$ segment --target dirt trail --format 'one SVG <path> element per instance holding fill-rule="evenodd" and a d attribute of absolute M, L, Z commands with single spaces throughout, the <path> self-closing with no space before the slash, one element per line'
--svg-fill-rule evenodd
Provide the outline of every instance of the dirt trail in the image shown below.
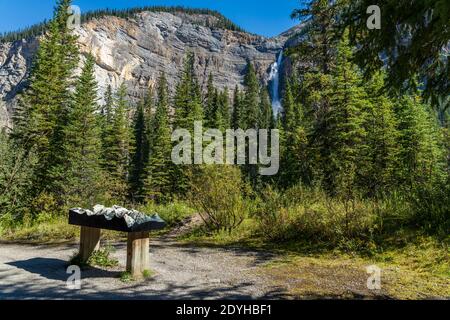
<path fill-rule="evenodd" d="M 63 245 L 38 245 L 0 244 L 0 299 L 165 299 L 256 299 L 260 298 L 275 299 L 286 296 L 284 290 L 270 286 L 268 281 L 256 270 L 263 264 L 275 258 L 269 254 L 240 249 L 195 247 L 182 245 L 169 236 L 164 236 L 152 240 L 150 248 L 151 269 L 156 274 L 147 280 L 124 283 L 120 279 L 120 274 L 125 269 L 126 251 L 125 244 L 114 244 L 115 251 L 112 255 L 119 260 L 120 266 L 109 270 L 92 268 L 82 271 L 82 290 L 69 290 L 66 286 L 66 281 L 69 276 L 66 272 L 67 262 L 77 249 L 77 244 Z"/>

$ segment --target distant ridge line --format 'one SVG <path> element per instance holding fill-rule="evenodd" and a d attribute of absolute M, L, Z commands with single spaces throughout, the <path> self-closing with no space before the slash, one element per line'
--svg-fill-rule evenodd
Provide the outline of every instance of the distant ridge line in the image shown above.
<path fill-rule="evenodd" d="M 182 6 L 145 6 L 141 7 L 137 7 L 124 9 L 99 9 L 86 12 L 81 15 L 81 22 L 84 23 L 96 18 L 111 16 L 123 18 L 129 18 L 146 11 L 153 12 L 181 13 L 192 14 L 190 15 L 199 14 L 209 15 L 219 19 L 212 25 L 204 25 L 205 27 L 218 28 L 233 31 L 249 33 L 244 29 L 233 22 L 218 11 L 204 8 L 193 8 Z M 19 30 L 7 32 L 0 34 L 0 43 L 12 42 L 17 40 L 28 39 L 42 35 L 46 30 L 49 22 L 45 19 L 44 21 Z"/>

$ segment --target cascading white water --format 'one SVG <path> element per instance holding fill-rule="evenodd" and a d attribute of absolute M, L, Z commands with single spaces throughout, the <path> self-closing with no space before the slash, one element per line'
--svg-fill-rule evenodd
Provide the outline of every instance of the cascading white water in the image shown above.
<path fill-rule="evenodd" d="M 269 78 L 272 82 L 272 106 L 274 114 L 276 115 L 281 111 L 282 105 L 281 107 L 281 102 L 279 94 L 280 76 L 280 71 L 283 59 L 283 51 L 281 51 L 277 59 L 277 61 L 272 64 L 271 70 Z"/>

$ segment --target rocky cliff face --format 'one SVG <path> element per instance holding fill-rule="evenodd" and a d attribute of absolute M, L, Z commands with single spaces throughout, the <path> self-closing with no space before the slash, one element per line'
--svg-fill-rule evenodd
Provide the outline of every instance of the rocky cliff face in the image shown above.
<path fill-rule="evenodd" d="M 241 32 L 204 27 L 201 22 L 217 18 L 211 16 L 198 14 L 141 12 L 131 19 L 125 19 L 109 16 L 89 21 L 76 30 L 78 36 L 83 62 L 85 53 L 92 53 L 96 60 L 96 77 L 99 83 L 99 96 L 102 96 L 108 84 L 117 89 L 121 82 L 125 82 L 129 89 L 130 100 L 136 100 L 147 87 L 154 84 L 162 70 L 166 73 L 170 87 L 174 88 L 185 54 L 190 51 L 196 55 L 195 69 L 201 85 L 205 87 L 209 73 L 213 74 L 216 87 L 233 89 L 236 85 L 241 86 L 247 61 L 253 62 L 262 80 L 267 82 L 271 65 L 291 34 L 287 32 L 278 37 L 269 39 L 259 36 Z M 0 127 L 11 126 L 11 117 L 14 111 L 17 93 L 24 85 L 29 72 L 33 56 L 38 46 L 38 38 L 13 42 L 0 45 Z"/>

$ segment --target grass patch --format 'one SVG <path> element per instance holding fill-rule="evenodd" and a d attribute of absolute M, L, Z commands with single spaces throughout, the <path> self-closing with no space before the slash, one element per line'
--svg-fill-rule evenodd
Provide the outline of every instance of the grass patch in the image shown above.
<path fill-rule="evenodd" d="M 78 226 L 68 225 L 68 217 L 58 216 L 45 219 L 38 219 L 34 221 L 16 225 L 11 227 L 0 229 L 0 240 L 4 241 L 30 243 L 36 244 L 49 243 L 54 243 L 78 241 L 80 236 L 80 227 Z M 126 233 L 112 231 L 110 230 L 102 230 L 101 235 L 103 240 L 113 241 L 126 240 L 127 236 Z"/>
<path fill-rule="evenodd" d="M 89 266 L 93 266 L 107 268 L 113 268 L 119 266 L 119 261 L 111 256 L 111 254 L 114 250 L 114 247 L 108 246 L 102 249 L 94 251 L 92 255 L 89 258 L 87 262 L 82 261 L 81 256 L 77 253 L 70 259 L 69 264 L 72 265 L 77 265 L 81 267 L 81 268 Z"/>
<path fill-rule="evenodd" d="M 180 238 L 181 242 L 210 247 L 241 247 L 275 253 L 278 258 L 262 267 L 258 271 L 269 279 L 272 285 L 285 288 L 291 297 L 299 299 L 325 298 L 354 299 L 377 299 L 381 298 L 410 299 L 450 298 L 450 238 L 445 239 L 429 236 L 424 233 L 408 229 L 402 229 L 388 236 L 380 237 L 366 243 L 350 239 L 343 245 L 336 245 L 307 238 L 287 241 L 274 241 L 266 239 L 259 231 L 257 222 L 253 219 L 246 219 L 242 225 L 231 233 L 225 232 L 210 233 L 201 226 Z M 368 275 L 365 268 L 374 264 L 382 269 L 382 290 L 368 290 L 367 285 Z"/>
<path fill-rule="evenodd" d="M 114 248 L 110 247 L 106 247 L 106 248 L 95 251 L 94 252 L 89 259 L 88 262 L 89 265 L 101 267 L 110 268 L 118 266 L 119 263 L 118 260 L 110 256 Z"/>
<path fill-rule="evenodd" d="M 296 299 L 323 298 L 333 298 L 348 299 L 352 298 L 371 299 L 385 298 L 394 299 L 417 299 L 450 298 L 450 281 L 448 263 L 448 250 L 442 248 L 431 240 L 427 240 L 427 248 L 412 244 L 405 250 L 399 249 L 386 251 L 380 254 L 375 254 L 370 258 L 365 255 L 358 255 L 341 252 L 329 252 L 309 255 L 297 254 L 287 254 L 281 258 L 264 266 L 258 271 L 267 276 L 273 285 L 285 287 L 291 296 Z M 366 272 L 366 267 L 376 264 L 381 270 L 381 290 L 369 290 L 366 284 L 369 276 Z"/>
<path fill-rule="evenodd" d="M 37 220 L 32 222 L 26 222 L 21 225 L 17 225 L 7 228 L 3 228 L 0 232 L 0 239 L 6 241 L 15 241 L 22 242 L 41 243 L 58 242 L 74 240 L 79 238 L 79 227 L 69 225 L 66 217 L 49 217 L 49 218 Z"/>
<path fill-rule="evenodd" d="M 145 270 L 144 270 L 142 274 L 144 279 L 148 279 L 154 276 L 156 274 L 151 270 L 147 270 L 149 269 Z"/>
<path fill-rule="evenodd" d="M 134 277 L 132 276 L 130 272 L 122 272 L 120 275 L 120 281 L 123 281 L 121 282 L 127 283 L 135 281 Z"/>

